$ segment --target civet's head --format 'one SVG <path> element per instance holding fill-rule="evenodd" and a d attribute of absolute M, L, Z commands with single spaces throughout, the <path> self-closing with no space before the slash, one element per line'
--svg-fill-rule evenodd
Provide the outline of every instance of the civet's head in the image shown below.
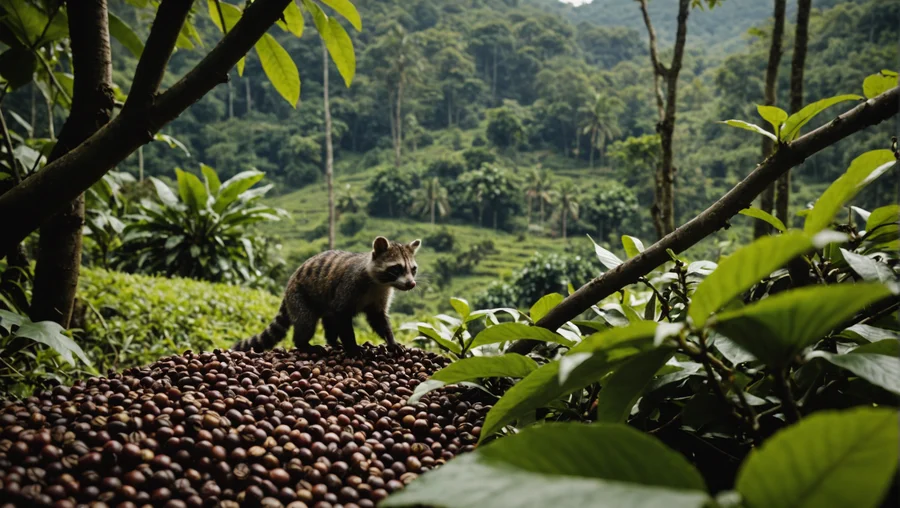
<path fill-rule="evenodd" d="M 404 292 L 416 287 L 415 277 L 417 273 L 417 265 L 414 256 L 421 244 L 421 240 L 415 240 L 407 244 L 390 241 L 384 237 L 379 236 L 374 240 L 372 253 L 368 268 L 369 275 L 381 284 L 389 285 Z"/>

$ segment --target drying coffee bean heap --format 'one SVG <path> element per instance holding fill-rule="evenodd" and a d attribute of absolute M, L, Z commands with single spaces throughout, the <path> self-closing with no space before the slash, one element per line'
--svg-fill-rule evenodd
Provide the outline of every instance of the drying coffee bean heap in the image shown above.
<path fill-rule="evenodd" d="M 474 447 L 489 406 L 475 400 L 477 393 L 449 386 L 429 393 L 413 406 L 405 404 L 415 387 L 449 362 L 446 358 L 413 348 L 392 355 L 383 347 L 365 346 L 362 358 L 346 358 L 339 350 L 321 349 L 309 352 L 275 350 L 264 353 L 221 351 L 166 357 L 152 365 L 53 389 L 18 402 L 4 401 L 0 410 L 0 504 L 58 506 L 162 506 L 175 508 L 208 506 L 371 507 L 425 472 Z"/>

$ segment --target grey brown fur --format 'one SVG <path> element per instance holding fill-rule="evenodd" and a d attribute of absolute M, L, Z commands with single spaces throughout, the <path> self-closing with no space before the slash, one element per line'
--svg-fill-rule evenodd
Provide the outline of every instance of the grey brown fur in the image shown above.
<path fill-rule="evenodd" d="M 351 319 L 356 315 L 363 312 L 372 329 L 392 347 L 395 343 L 388 315 L 394 288 L 405 291 L 414 289 L 417 266 L 414 256 L 421 243 L 420 239 L 404 244 L 389 241 L 383 237 L 376 237 L 371 252 L 357 253 L 334 250 L 325 251 L 310 258 L 301 265 L 290 278 L 278 314 L 263 332 L 234 345 L 233 349 L 262 351 L 271 348 L 286 336 L 288 328 L 293 325 L 293 342 L 297 348 L 307 348 L 315 332 L 318 321 L 322 320 L 326 341 L 335 348 L 339 338 L 346 352 L 354 355 L 358 350 Z"/>

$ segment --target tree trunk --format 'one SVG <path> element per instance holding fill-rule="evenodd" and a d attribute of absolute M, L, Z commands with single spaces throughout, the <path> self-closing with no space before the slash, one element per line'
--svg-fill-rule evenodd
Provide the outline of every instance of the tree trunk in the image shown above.
<path fill-rule="evenodd" d="M 245 82 L 246 102 L 246 114 L 249 115 L 252 111 L 252 106 L 251 87 L 249 75 L 244 77 Z"/>
<path fill-rule="evenodd" d="M 53 113 L 54 106 L 52 98 L 47 98 L 49 99 L 45 99 L 45 103 L 48 117 L 47 121 L 48 125 L 48 138 L 53 141 L 56 137 L 55 131 L 54 116 L 54 111 Z"/>
<path fill-rule="evenodd" d="M 234 97 L 233 84 L 230 78 L 227 82 L 228 118 L 229 120 L 233 119 L 234 115 Z"/>
<path fill-rule="evenodd" d="M 527 205 L 527 225 L 530 226 L 531 224 L 531 220 L 533 205 L 533 199 L 530 195 L 526 197 Z"/>
<path fill-rule="evenodd" d="M 798 6 L 794 46 L 791 69 L 790 88 L 790 114 L 797 113 L 803 106 L 803 82 L 808 36 L 808 29 L 811 6 L 811 0 L 798 0 Z M 790 169 L 777 180 L 776 215 L 786 226 L 790 227 L 789 205 L 790 197 Z"/>
<path fill-rule="evenodd" d="M 764 105 L 775 105 L 777 98 L 777 74 L 782 52 L 782 40 L 784 25 L 786 0 L 774 0 L 774 22 L 770 44 L 770 49 L 767 66 L 764 94 Z M 760 208 L 769 213 L 773 212 L 775 185 L 771 184 L 763 193 L 760 198 Z M 764 221 L 754 221 L 754 237 L 758 238 L 770 234 L 772 227 Z M 762 140 L 762 154 L 763 160 L 770 155 L 774 147 L 773 141 L 765 135 Z M 767 130 L 771 130 L 770 126 L 766 126 Z"/>
<path fill-rule="evenodd" d="M 647 0 L 640 0 L 640 7 L 649 36 L 651 61 L 654 69 L 654 84 L 659 120 L 657 127 L 661 143 L 661 156 L 655 179 L 655 199 L 651 211 L 655 228 L 660 239 L 675 230 L 674 195 L 675 169 L 673 159 L 673 139 L 676 116 L 678 76 L 681 68 L 687 31 L 687 21 L 690 10 L 690 0 L 679 0 L 676 39 L 671 63 L 668 68 L 659 61 L 655 31 L 652 25 L 647 7 Z M 664 98 L 660 83 L 664 79 L 666 84 L 666 94 Z"/>
<path fill-rule="evenodd" d="M 335 209 L 333 179 L 333 156 L 332 133 L 332 120 L 330 111 L 329 94 L 329 59 L 326 45 L 323 40 L 322 44 L 323 58 L 323 93 L 325 124 L 325 146 L 326 150 L 325 167 L 325 171 L 328 196 L 328 240 L 329 250 L 335 249 Z"/>
<path fill-rule="evenodd" d="M 495 43 L 493 47 L 492 63 L 493 69 L 492 68 L 491 91 L 491 96 L 492 100 L 496 105 L 496 93 L 497 71 L 497 46 Z"/>
<path fill-rule="evenodd" d="M 568 211 L 565 203 L 563 203 L 562 216 L 562 237 L 565 242 L 567 239 L 567 219 Z"/>
<path fill-rule="evenodd" d="M 430 203 L 430 221 L 433 226 L 435 223 L 435 214 L 436 200 L 432 199 Z"/>
<path fill-rule="evenodd" d="M 398 169 L 401 164 L 402 133 L 402 106 L 403 84 L 402 76 L 398 83 L 396 111 L 396 119 L 395 119 L 397 139 L 395 145 L 395 165 Z"/>
<path fill-rule="evenodd" d="M 545 212 L 544 205 L 544 200 L 543 198 L 539 198 L 540 204 L 540 222 L 542 227 L 544 223 Z"/>
<path fill-rule="evenodd" d="M 448 94 L 447 99 L 447 115 L 448 113 L 447 122 L 447 126 L 448 128 L 452 126 L 452 96 L 453 90 L 451 89 Z"/>
<path fill-rule="evenodd" d="M 49 157 L 50 161 L 58 159 L 79 145 L 110 120 L 114 104 L 108 20 L 106 0 L 84 0 L 69 6 L 68 17 L 73 63 L 75 70 L 71 112 Z M 82 234 L 84 219 L 84 195 L 80 194 L 41 226 L 31 311 L 32 321 L 52 320 L 65 327 L 69 326 L 77 285 L 81 260 Z"/>
<path fill-rule="evenodd" d="M 143 146 L 138 148 L 138 153 L 139 175 L 139 182 L 142 182 L 144 179 L 144 163 L 143 150 Z"/>
<path fill-rule="evenodd" d="M 397 140 L 396 117 L 395 109 L 396 105 L 395 96 L 394 92 L 390 91 L 388 93 L 389 123 L 391 132 L 392 145 L 395 151 L 395 165 L 396 163 Z"/>
<path fill-rule="evenodd" d="M 30 124 L 32 129 L 30 133 L 30 137 L 34 137 L 36 132 L 37 110 L 36 102 L 37 88 L 36 82 L 32 83 L 31 90 L 30 117 Z"/>
<path fill-rule="evenodd" d="M 597 129 L 596 125 L 592 125 L 591 134 L 590 146 L 589 151 L 590 169 L 593 170 L 594 168 L 594 145 L 595 147 Z"/>
<path fill-rule="evenodd" d="M 496 232 L 498 225 L 498 212 L 495 208 L 493 211 L 493 228 Z"/>

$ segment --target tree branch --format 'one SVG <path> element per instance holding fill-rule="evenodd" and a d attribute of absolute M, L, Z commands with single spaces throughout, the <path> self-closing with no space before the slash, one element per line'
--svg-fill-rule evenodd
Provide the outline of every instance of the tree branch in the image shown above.
<path fill-rule="evenodd" d="M 2 135 L 4 139 L 4 143 L 8 153 L 7 153 L 11 170 L 16 184 L 20 183 L 22 180 L 21 172 L 19 170 L 18 162 L 15 156 L 11 138 L 2 109 L 0 109 L 0 135 Z"/>
<path fill-rule="evenodd" d="M 160 86 L 169 60 L 177 41 L 178 36 L 195 0 L 163 0 L 159 7 L 144 49 L 135 72 L 128 98 L 124 107 L 147 107 L 152 104 L 153 98 Z"/>
<path fill-rule="evenodd" d="M 199 64 L 167 91 L 159 95 L 147 109 L 125 107 L 113 121 L 79 146 L 0 197 L 0 214 L 7 226 L 0 240 L 0 252 L 4 252 L 23 239 L 66 203 L 87 189 L 113 167 L 148 141 L 148 137 L 175 118 L 214 87 L 227 79 L 227 73 L 252 47 L 281 14 L 291 0 L 256 0 L 245 11 L 239 22 Z"/>
<path fill-rule="evenodd" d="M 639 0 L 641 10 L 644 22 L 648 30 L 650 53 L 651 60 L 654 70 L 654 87 L 659 117 L 661 122 L 663 120 L 664 110 L 664 97 L 660 85 L 660 77 L 665 78 L 669 72 L 660 61 L 658 54 L 656 33 L 650 18 L 647 5 L 647 0 Z"/>
<path fill-rule="evenodd" d="M 677 253 L 682 252 L 724 226 L 729 219 L 748 206 L 759 193 L 786 171 L 799 164 L 812 155 L 865 128 L 879 123 L 897 114 L 900 103 L 900 87 L 895 87 L 839 116 L 827 124 L 783 146 L 771 157 L 767 159 L 725 195 L 696 217 L 649 247 L 643 252 L 584 285 L 545 315 L 536 325 L 551 330 L 555 330 L 588 309 L 597 302 L 624 287 L 637 282 L 643 276 L 670 259 L 666 250 L 671 249 Z M 532 340 L 520 340 L 511 346 L 509 351 L 525 355 L 540 342 Z"/>

